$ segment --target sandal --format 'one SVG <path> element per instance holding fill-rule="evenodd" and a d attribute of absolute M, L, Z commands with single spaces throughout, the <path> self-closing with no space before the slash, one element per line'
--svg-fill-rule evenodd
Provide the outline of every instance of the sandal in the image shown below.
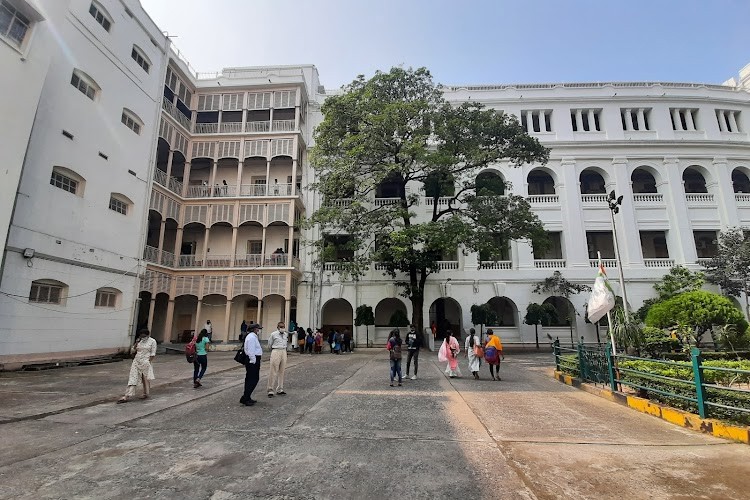
<path fill-rule="evenodd" d="M 120 404 L 129 402 L 129 399 L 124 397 L 118 400 L 117 399 L 117 404 Z"/>
<path fill-rule="evenodd" d="M 145 394 L 141 396 L 140 395 L 139 399 L 144 400 L 149 398 L 149 395 L 147 394 Z"/>

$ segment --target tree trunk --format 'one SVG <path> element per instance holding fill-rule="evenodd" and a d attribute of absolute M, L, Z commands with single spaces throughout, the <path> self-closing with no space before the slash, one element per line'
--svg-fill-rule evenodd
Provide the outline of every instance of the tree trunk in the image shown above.
<path fill-rule="evenodd" d="M 535 334 L 536 348 L 539 349 L 539 345 L 538 328 L 538 323 L 535 323 Z"/>

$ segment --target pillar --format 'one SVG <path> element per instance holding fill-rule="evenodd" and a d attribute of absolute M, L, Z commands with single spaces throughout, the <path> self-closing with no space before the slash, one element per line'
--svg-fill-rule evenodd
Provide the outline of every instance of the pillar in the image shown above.
<path fill-rule="evenodd" d="M 546 132 L 546 115 L 544 110 L 540 110 L 539 113 L 539 118 L 540 132 Z"/>
<path fill-rule="evenodd" d="M 173 157 L 174 150 L 170 149 L 169 148 L 167 163 L 166 174 L 167 180 L 167 184 L 169 184 L 169 180 L 171 176 Z"/>
<path fill-rule="evenodd" d="M 674 124 L 674 130 L 677 131 L 681 131 L 683 130 L 679 112 L 679 109 L 675 108 L 674 107 L 671 111 Z"/>
<path fill-rule="evenodd" d="M 596 128 L 595 114 L 593 109 L 589 109 L 588 111 L 589 131 L 598 131 L 597 126 Z"/>
<path fill-rule="evenodd" d="M 189 183 L 191 164 L 189 161 L 186 161 L 184 166 L 183 185 L 182 197 L 184 198 L 188 196 Z"/>
<path fill-rule="evenodd" d="M 637 111 L 637 116 L 638 130 L 647 130 L 644 109 L 640 107 Z M 632 117 L 631 120 L 632 122 Z"/>
<path fill-rule="evenodd" d="M 175 258 L 178 258 L 181 253 L 182 244 L 183 240 L 183 228 L 182 226 L 178 226 L 176 230 L 175 246 L 175 250 L 174 252 L 177 257 Z"/>
<path fill-rule="evenodd" d="M 160 224 L 160 228 L 158 244 L 158 254 L 157 258 L 161 263 L 161 253 L 163 249 L 163 244 L 165 232 L 166 219 L 162 219 Z"/>
<path fill-rule="evenodd" d="M 174 298 L 169 298 L 168 303 L 166 316 L 165 329 L 164 336 L 165 342 L 171 342 L 173 338 L 173 327 L 174 305 Z"/>
<path fill-rule="evenodd" d="M 270 184 L 270 169 L 271 159 L 267 158 L 266 179 L 266 184 L 264 196 L 268 196 L 270 191 L 269 192 Z M 270 150 L 269 153 L 270 155 Z"/>
<path fill-rule="evenodd" d="M 534 132 L 533 125 L 533 112 L 529 109 L 527 112 L 526 110 L 527 128 L 527 132 L 531 133 Z"/>
<path fill-rule="evenodd" d="M 582 119 L 582 110 L 578 109 L 576 110 L 575 111 L 575 116 L 577 131 L 580 132 L 584 131 Z"/>
<path fill-rule="evenodd" d="M 218 166 L 218 160 L 213 160 L 212 172 L 211 173 L 209 185 L 210 191 L 210 196 L 215 196 L 215 190 L 216 178 Z"/>
<path fill-rule="evenodd" d="M 713 170 L 716 180 L 714 189 L 709 188 L 709 192 L 713 192 L 718 205 L 722 231 L 733 227 L 739 227 L 740 223 L 731 176 L 731 171 L 727 164 L 727 157 L 715 157 L 712 162 Z"/>
<path fill-rule="evenodd" d="M 290 318 L 291 310 L 291 299 L 286 297 L 285 301 L 284 316 L 282 319 L 286 324 L 288 330 L 288 326 Z"/>
<path fill-rule="evenodd" d="M 238 229 L 235 225 L 232 228 L 232 239 L 231 246 L 232 250 L 231 254 L 230 267 L 234 267 L 235 266 L 236 254 L 236 245 L 237 241 Z"/>
<path fill-rule="evenodd" d="M 151 299 L 150 300 L 148 317 L 147 322 L 147 328 L 151 331 L 152 331 L 154 315 L 155 307 L 155 295 L 152 291 Z"/>
<path fill-rule="evenodd" d="M 586 244 L 581 246 L 580 242 L 586 242 L 586 237 L 582 214 L 581 199 L 578 188 L 578 176 L 576 170 L 576 160 L 572 158 L 562 158 L 560 165 L 560 176 L 561 180 L 558 185 L 561 205 L 564 214 L 566 214 L 567 224 L 563 233 L 564 256 L 568 267 L 579 268 L 590 268 Z"/>
<path fill-rule="evenodd" d="M 292 168 L 292 176 L 291 174 L 292 181 L 291 185 L 290 194 L 293 196 L 297 196 L 296 187 L 297 170 L 298 162 L 297 158 L 293 159 Z"/>
<path fill-rule="evenodd" d="M 202 262 L 204 267 L 206 264 L 207 255 L 208 251 L 208 246 L 210 234 L 210 227 L 206 227 L 205 230 L 205 236 L 202 254 Z"/>
<path fill-rule="evenodd" d="M 269 325 L 264 325 L 264 322 L 262 316 L 262 299 L 258 298 L 257 315 L 257 323 L 264 327 L 264 330 L 269 328 Z M 262 294 L 262 279 L 261 281 L 261 296 Z M 269 331 L 269 333 L 274 330 L 272 329 L 267 331 Z"/>
<path fill-rule="evenodd" d="M 292 263 L 292 258 L 294 243 L 294 227 L 290 225 L 288 232 L 288 236 L 289 242 L 288 251 L 286 257 L 286 265 L 291 267 Z M 292 206 L 292 210 L 294 209 Z"/>
<path fill-rule="evenodd" d="M 224 323 L 225 327 L 225 332 L 221 333 L 221 338 L 218 340 L 222 340 L 227 343 L 231 337 L 230 332 L 232 330 L 232 326 L 230 325 L 231 315 L 231 306 L 232 302 L 229 298 L 229 294 L 228 292 L 226 298 Z"/>
<path fill-rule="evenodd" d="M 626 131 L 630 131 L 634 130 L 632 118 L 631 109 L 625 109 L 624 113 L 625 121 L 625 127 Z M 640 126 L 640 114 L 639 117 L 639 130 L 641 129 Z M 643 110 L 638 110 L 641 111 Z"/>
<path fill-rule="evenodd" d="M 739 132 L 739 130 L 734 111 L 725 111 L 726 114 L 728 118 L 729 124 L 729 131 L 732 132 Z"/>
<path fill-rule="evenodd" d="M 265 261 L 266 251 L 266 235 L 267 229 L 265 225 L 262 228 L 262 240 L 261 245 L 262 243 L 261 254 L 261 267 Z"/>
<path fill-rule="evenodd" d="M 692 111 L 689 109 L 685 109 L 684 112 L 688 131 L 694 131 L 696 130 L 694 121 L 693 120 Z"/>
<path fill-rule="evenodd" d="M 695 264 L 697 260 L 697 253 L 694 240 L 692 227 L 689 218 L 689 212 L 684 194 L 680 163 L 677 157 L 665 157 L 663 161 L 666 173 L 668 188 L 663 190 L 670 221 L 670 229 L 668 233 L 668 242 L 670 257 L 675 259 L 675 264 Z"/>
<path fill-rule="evenodd" d="M 643 267 L 643 261 L 640 243 L 640 235 L 637 224 L 637 215 L 633 200 L 632 185 L 630 180 L 627 157 L 615 157 L 612 161 L 613 170 L 616 186 L 616 194 L 624 197 L 619 213 L 615 215 L 615 221 L 618 237 L 620 255 L 624 266 Z"/>

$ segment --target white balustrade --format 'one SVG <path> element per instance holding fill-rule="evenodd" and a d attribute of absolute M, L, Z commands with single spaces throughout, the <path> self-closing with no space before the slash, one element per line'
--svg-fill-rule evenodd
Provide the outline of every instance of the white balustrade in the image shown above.
<path fill-rule="evenodd" d="M 555 204 L 559 203 L 559 195 L 555 194 L 548 194 L 546 195 L 530 195 L 526 198 L 529 204 Z"/>
<path fill-rule="evenodd" d="M 167 267 L 174 267 L 175 259 L 175 254 L 173 253 L 162 250 L 160 258 L 160 264 Z"/>
<path fill-rule="evenodd" d="M 633 196 L 634 203 L 663 203 L 663 195 L 660 193 L 634 193 Z"/>
<path fill-rule="evenodd" d="M 387 265 L 385 263 L 379 262 L 375 262 L 374 265 L 374 269 L 378 271 L 382 271 L 387 269 Z"/>
<path fill-rule="evenodd" d="M 289 255 L 281 253 L 277 254 L 273 253 L 275 254 L 266 255 L 264 265 L 271 267 L 284 267 L 289 265 Z"/>
<path fill-rule="evenodd" d="M 159 263 L 158 254 L 158 248 L 150 246 L 145 246 L 143 256 L 144 260 L 154 263 Z"/>
<path fill-rule="evenodd" d="M 644 266 L 648 268 L 670 268 L 674 266 L 674 260 L 669 258 L 644 258 Z"/>
<path fill-rule="evenodd" d="M 234 256 L 228 255 L 215 255 L 209 254 L 206 256 L 205 267 L 217 268 L 222 267 L 230 267 L 230 263 L 233 257 Z"/>
<path fill-rule="evenodd" d="M 712 203 L 714 200 L 714 196 L 710 193 L 686 193 L 685 197 L 687 202 L 692 203 L 701 203 L 699 204 Z"/>
<path fill-rule="evenodd" d="M 219 123 L 196 123 L 194 127 L 194 134 L 213 134 L 218 133 L 218 129 Z"/>
<path fill-rule="evenodd" d="M 173 192 L 179 195 L 183 194 L 182 193 L 183 187 L 183 183 L 173 177 L 170 177 L 168 181 L 168 189 Z"/>
<path fill-rule="evenodd" d="M 449 206 L 449 202 L 454 198 L 450 197 L 439 197 L 437 200 L 437 205 L 445 207 Z M 431 197 L 426 197 L 424 198 L 425 202 L 425 205 L 432 207 L 435 202 L 435 199 Z"/>
<path fill-rule="evenodd" d="M 534 259 L 534 267 L 537 268 L 549 269 L 560 268 L 566 268 L 566 263 L 565 259 Z"/>
<path fill-rule="evenodd" d="M 266 184 L 242 184 L 240 187 L 240 196 L 248 196 L 252 197 L 259 196 L 266 196 Z"/>
<path fill-rule="evenodd" d="M 163 186 L 167 186 L 167 179 L 166 172 L 163 171 L 158 168 L 155 168 L 154 173 L 154 181 Z"/>
<path fill-rule="evenodd" d="M 163 109 L 187 130 L 191 130 L 191 120 L 182 113 L 167 97 L 163 97 Z"/>
<path fill-rule="evenodd" d="M 330 206 L 343 207 L 347 207 L 351 206 L 353 200 L 348 198 L 342 198 L 338 199 L 333 199 L 329 200 L 326 204 Z"/>
<path fill-rule="evenodd" d="M 279 131 L 290 132 L 295 130 L 295 120 L 274 120 L 272 124 L 272 131 Z"/>
<path fill-rule="evenodd" d="M 212 193 L 212 197 L 233 197 L 237 196 L 237 186 L 229 185 L 218 184 L 213 187 Z"/>
<path fill-rule="evenodd" d="M 268 196 L 290 196 L 292 192 L 292 184 L 288 183 L 284 183 L 282 184 L 277 184 L 269 185 L 268 192 Z"/>
<path fill-rule="evenodd" d="M 323 268 L 324 266 L 324 271 L 340 271 L 344 269 L 344 264 L 337 262 L 325 262 Z"/>
<path fill-rule="evenodd" d="M 183 268 L 188 267 L 202 267 L 202 260 L 196 259 L 196 255 L 180 255 L 177 261 L 177 267 Z"/>
<path fill-rule="evenodd" d="M 437 264 L 438 269 L 442 271 L 447 270 L 458 270 L 459 266 L 459 265 L 458 261 L 438 261 Z"/>
<path fill-rule="evenodd" d="M 188 186 L 186 194 L 186 198 L 196 198 L 211 197 L 211 187 L 206 185 L 201 185 L 199 186 Z"/>
<path fill-rule="evenodd" d="M 395 204 L 399 204 L 401 202 L 401 198 L 375 198 L 375 205 L 378 206 L 383 206 Z"/>
<path fill-rule="evenodd" d="M 482 269 L 507 270 L 512 269 L 512 261 L 480 261 L 479 268 Z"/>
<path fill-rule="evenodd" d="M 617 267 L 617 260 L 615 259 L 602 259 L 601 263 L 602 263 L 605 268 L 608 268 Z M 599 263 L 598 259 L 590 259 L 589 261 L 590 267 L 594 268 L 598 268 L 599 267 Z"/>
<path fill-rule="evenodd" d="M 737 203 L 746 204 L 750 204 L 750 194 L 742 193 L 735 193 L 735 199 Z"/>
<path fill-rule="evenodd" d="M 242 133 L 242 122 L 222 122 L 219 128 L 221 133 Z"/>
<path fill-rule="evenodd" d="M 246 254 L 243 256 L 239 256 L 235 258 L 235 267 L 261 267 L 263 261 L 262 254 Z"/>
<path fill-rule="evenodd" d="M 607 199 L 607 194 L 581 194 L 581 202 L 591 204 L 600 204 L 606 207 Z"/>
<path fill-rule="evenodd" d="M 249 133 L 266 132 L 270 131 L 270 121 L 248 121 L 245 125 L 245 132 Z"/>

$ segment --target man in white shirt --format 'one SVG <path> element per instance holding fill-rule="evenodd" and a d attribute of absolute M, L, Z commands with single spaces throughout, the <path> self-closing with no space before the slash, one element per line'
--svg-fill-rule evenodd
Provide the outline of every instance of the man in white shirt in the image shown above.
<path fill-rule="evenodd" d="M 212 341 L 212 325 L 210 320 L 207 320 L 205 326 L 204 324 L 204 328 L 207 332 L 210 341 L 211 339 Z"/>
<path fill-rule="evenodd" d="M 269 399 L 274 396 L 274 392 L 279 395 L 285 395 L 284 386 L 284 376 L 287 358 L 287 352 L 288 334 L 285 330 L 285 322 L 278 322 L 276 331 L 272 332 L 268 340 L 268 345 L 271 351 L 270 366 L 270 372 L 268 377 L 267 390 Z"/>
<path fill-rule="evenodd" d="M 254 323 L 248 327 L 248 332 L 245 339 L 243 348 L 245 353 L 249 358 L 249 362 L 245 365 L 246 372 L 243 395 L 240 400 L 240 403 L 250 407 L 257 402 L 251 398 L 252 393 L 257 385 L 259 380 L 261 358 L 262 352 L 262 348 L 257 336 L 258 331 L 262 329 L 261 325 Z"/>

